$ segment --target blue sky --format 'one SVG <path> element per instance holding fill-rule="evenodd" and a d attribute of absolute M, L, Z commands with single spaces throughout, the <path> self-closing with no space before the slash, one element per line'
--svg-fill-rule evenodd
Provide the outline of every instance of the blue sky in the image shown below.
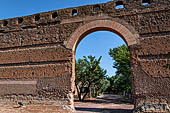
<path fill-rule="evenodd" d="M 102 56 L 102 58 L 100 66 L 105 69 L 107 70 L 107 75 L 110 76 L 114 76 L 115 74 L 116 69 L 113 68 L 113 61 L 111 57 L 110 57 L 108 53 L 110 48 L 114 48 L 120 46 L 125 43 L 119 36 L 111 32 L 107 31 L 97 31 L 99 32 L 95 32 L 88 35 L 82 40 L 81 41 L 78 46 L 76 50 L 76 59 L 81 58 L 83 58 L 83 56 L 90 56 L 88 55 L 96 56 L 96 58 L 100 58 L 98 57 Z"/>
<path fill-rule="evenodd" d="M 16 17 L 29 15 L 42 12 L 65 8 L 74 7 L 85 5 L 96 4 L 101 3 L 105 3 L 113 0 L 1 0 L 0 7 L 0 19 L 3 19 Z M 108 54 L 109 49 L 112 48 L 117 47 L 125 43 L 124 42 L 119 36 L 118 36 L 113 33 L 105 31 L 98 31 L 100 32 L 95 32 L 90 34 L 83 39 L 80 43 L 77 48 L 76 55 L 76 59 L 81 58 L 84 56 L 92 55 L 97 57 L 102 56 L 101 66 L 105 69 L 107 69 L 107 73 L 109 76 L 114 75 L 115 71 L 116 70 L 112 68 L 113 61 L 109 55 Z"/>

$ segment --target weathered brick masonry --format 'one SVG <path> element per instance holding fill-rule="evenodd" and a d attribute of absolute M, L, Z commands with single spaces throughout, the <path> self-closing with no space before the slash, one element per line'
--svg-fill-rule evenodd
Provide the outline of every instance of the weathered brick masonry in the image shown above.
<path fill-rule="evenodd" d="M 135 103 L 135 113 L 154 112 L 156 113 L 161 112 L 166 113 L 170 112 L 170 70 L 163 68 L 163 65 L 170 63 L 170 59 L 168 59 L 168 52 L 170 52 L 170 0 L 114 0 L 114 2 L 110 2 L 103 4 L 90 5 L 47 12 L 23 17 L 1 20 L 0 21 L 0 95 L 1 103 L 8 104 L 16 103 L 17 101 L 21 101 L 25 104 L 43 104 L 64 106 L 72 107 L 73 105 L 72 91 L 74 90 L 74 57 L 76 47 L 81 40 L 88 34 L 96 31 L 105 30 L 116 33 L 122 37 L 129 47 L 131 54 L 131 64 L 132 68 L 131 79 L 133 83 L 133 94 Z M 123 9 L 115 9 L 116 5 L 121 5 L 121 4 L 125 5 Z M 148 2 L 150 5 L 142 5 L 142 2 Z"/>

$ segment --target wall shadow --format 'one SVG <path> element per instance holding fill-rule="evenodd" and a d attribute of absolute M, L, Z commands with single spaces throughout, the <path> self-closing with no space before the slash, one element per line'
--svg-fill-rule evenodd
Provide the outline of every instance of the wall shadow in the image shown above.
<path fill-rule="evenodd" d="M 83 113 L 84 112 L 88 112 L 101 113 L 133 113 L 133 110 L 125 109 L 110 109 L 96 108 L 87 108 L 79 107 L 74 108 L 77 109 L 75 110 Z"/>

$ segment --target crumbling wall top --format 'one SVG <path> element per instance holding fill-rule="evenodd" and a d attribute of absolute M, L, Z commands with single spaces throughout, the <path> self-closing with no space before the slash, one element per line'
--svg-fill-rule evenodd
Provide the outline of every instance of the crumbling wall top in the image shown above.
<path fill-rule="evenodd" d="M 43 13 L 40 13 L 28 16 L 21 17 L 8 19 L 0 20 L 0 33 L 4 33 L 5 32 L 13 29 L 18 30 L 26 29 L 28 28 L 32 28 L 36 25 L 46 24 L 48 25 L 49 23 L 54 24 L 60 24 L 61 21 L 65 19 L 78 18 L 82 18 L 84 17 L 97 15 L 103 13 L 107 15 L 111 14 L 111 16 L 119 16 L 132 14 L 137 13 L 141 13 L 154 11 L 162 9 L 162 10 L 167 9 L 168 9 L 170 5 L 170 1 L 168 0 L 114 0 L 112 3 L 112 1 L 107 3 L 90 5 L 63 9 L 51 11 Z"/>

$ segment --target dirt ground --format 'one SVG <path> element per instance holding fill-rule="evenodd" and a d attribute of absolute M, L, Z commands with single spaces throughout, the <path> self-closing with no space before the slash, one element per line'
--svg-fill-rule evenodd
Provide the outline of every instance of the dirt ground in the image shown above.
<path fill-rule="evenodd" d="M 61 108 L 54 106 L 37 106 L 39 105 L 35 106 L 30 106 L 32 105 L 20 107 L 15 105 L 16 106 L 8 105 L 0 105 L 0 113 L 69 113 L 65 110 L 62 110 Z"/>
<path fill-rule="evenodd" d="M 129 100 L 121 97 L 122 96 L 114 95 L 104 95 L 103 97 L 99 97 L 96 99 L 85 100 L 84 102 L 75 101 L 75 107 L 76 111 L 73 113 L 132 113 L 134 107 Z M 68 113 L 68 111 L 64 110 L 59 107 L 55 106 L 40 106 L 42 105 L 31 106 L 31 105 L 20 107 L 17 105 L 0 105 L 0 113 Z"/>

